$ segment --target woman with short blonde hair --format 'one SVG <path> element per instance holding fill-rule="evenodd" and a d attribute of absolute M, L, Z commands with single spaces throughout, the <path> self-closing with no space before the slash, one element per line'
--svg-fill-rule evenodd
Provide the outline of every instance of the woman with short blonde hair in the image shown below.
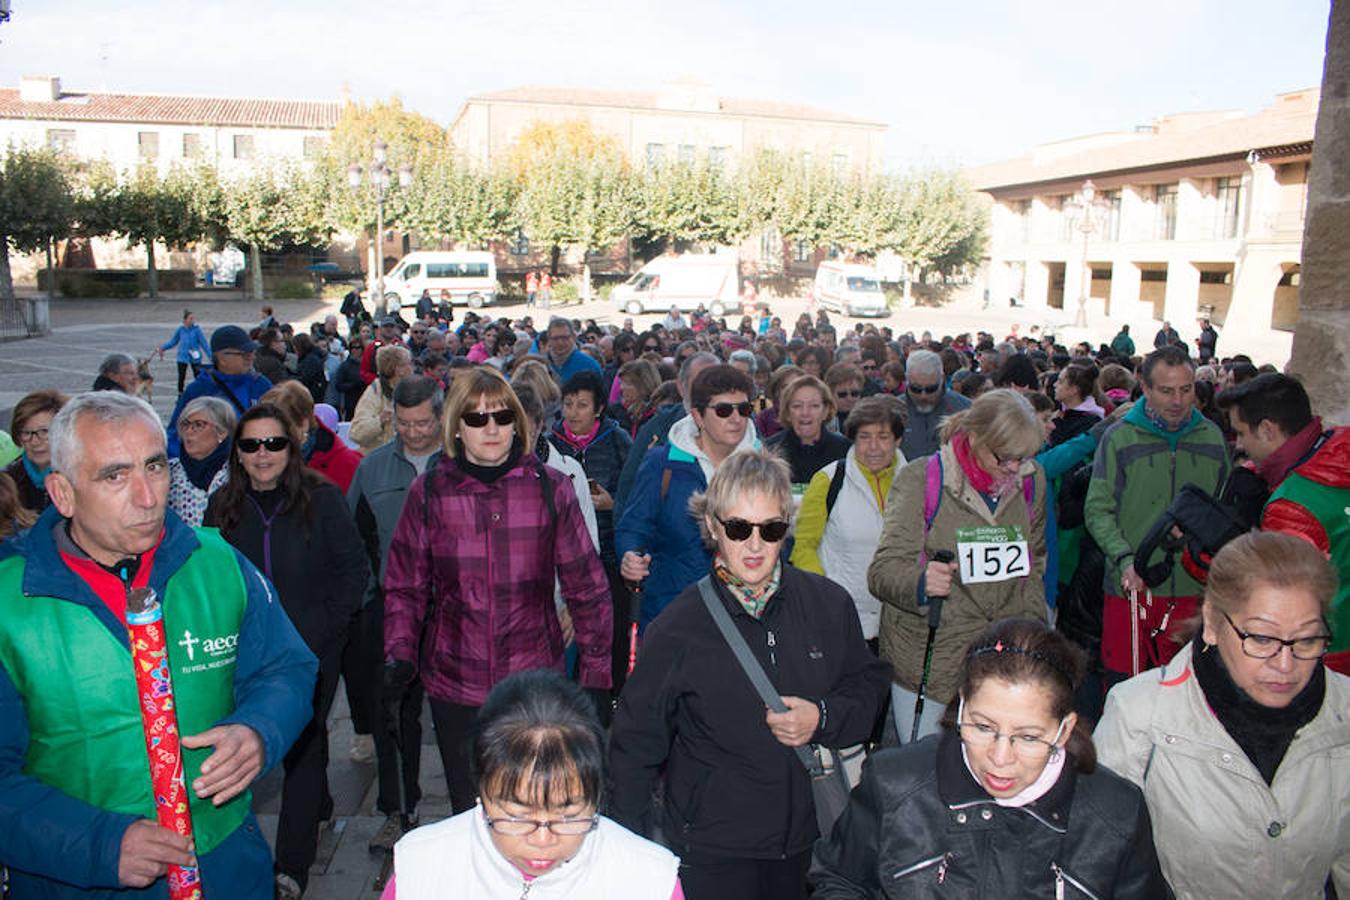
<path fill-rule="evenodd" d="M 384 641 L 386 691 L 399 696 L 419 673 L 430 704 L 454 813 L 474 807 L 476 790 L 467 749 L 478 710 L 495 684 L 510 674 L 539 667 L 563 671 L 564 634 L 554 602 L 555 577 L 561 584 L 579 652 L 579 683 L 593 692 L 597 708 L 609 709 L 612 613 L 609 586 L 569 477 L 543 464 L 534 453 L 532 427 L 515 392 L 497 369 L 481 365 L 454 377 L 444 405 L 444 456 L 412 483 L 386 559 Z"/>
<path fill-rule="evenodd" d="M 358 402 L 352 418 L 349 435 L 363 453 L 367 454 L 390 441 L 394 437 L 393 414 L 393 390 L 401 380 L 413 374 L 412 354 L 405 346 L 385 345 L 377 348 L 375 355 L 376 378 L 366 389 Z"/>
<path fill-rule="evenodd" d="M 833 392 L 821 379 L 811 375 L 803 375 L 791 381 L 781 390 L 778 419 L 786 428 L 767 440 L 765 445 L 782 453 L 790 465 L 793 484 L 806 485 L 818 470 L 846 455 L 850 446 L 849 441 L 837 432 L 826 427 L 835 419 L 837 408 Z"/>

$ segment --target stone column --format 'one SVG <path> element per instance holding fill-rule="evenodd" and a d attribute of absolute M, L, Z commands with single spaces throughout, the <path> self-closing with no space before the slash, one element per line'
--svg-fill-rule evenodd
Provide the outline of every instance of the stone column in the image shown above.
<path fill-rule="evenodd" d="M 1122 322 L 1132 323 L 1141 317 L 1139 298 L 1140 294 L 1141 274 L 1139 266 L 1129 261 L 1118 260 L 1113 263 L 1110 299 L 1110 312 L 1113 319 Z M 1142 318 L 1151 318 L 1151 310 Z"/>
<path fill-rule="evenodd" d="M 1299 313 L 1289 370 L 1301 378 L 1311 397 L 1314 411 L 1335 424 L 1350 424 L 1350 297 L 1345 286 L 1350 283 L 1350 2 L 1335 2 L 1330 13 L 1326 57 L 1310 174 L 1308 208 L 1304 230 Z"/>
<path fill-rule="evenodd" d="M 1040 260 L 1031 259 L 1026 262 L 1025 293 L 1023 301 L 1027 307 L 1035 309 L 1046 309 L 1047 303 L 1049 280 L 1049 273 L 1047 264 Z"/>
<path fill-rule="evenodd" d="M 1197 322 L 1200 279 L 1199 270 L 1189 261 L 1169 260 L 1164 305 L 1164 317 L 1185 339 L 1197 333 Z"/>

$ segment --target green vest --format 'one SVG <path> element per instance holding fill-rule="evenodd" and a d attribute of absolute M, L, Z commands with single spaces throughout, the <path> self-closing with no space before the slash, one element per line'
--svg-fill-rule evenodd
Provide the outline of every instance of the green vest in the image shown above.
<path fill-rule="evenodd" d="M 1330 653 L 1350 649 L 1350 489 L 1323 484 L 1307 478 L 1294 469 L 1270 496 L 1269 504 L 1283 498 L 1304 508 L 1321 523 L 1327 535 L 1332 563 L 1339 574 L 1340 586 L 1332 605 L 1331 624 L 1334 637 Z"/>
<path fill-rule="evenodd" d="M 15 556 L 0 564 L 0 661 L 23 698 L 30 738 L 23 767 L 25 774 L 99 809 L 156 819 L 148 759 L 130 651 L 89 608 L 62 598 L 23 595 L 24 558 Z M 163 599 L 164 620 L 180 734 L 191 735 L 207 730 L 234 711 L 234 675 L 239 633 L 248 594 L 232 548 L 212 529 L 198 529 L 201 545 L 166 583 Z M 252 802 L 247 791 L 219 807 L 196 797 L 190 787 L 213 748 L 183 751 L 197 853 L 211 852 L 243 822 Z"/>

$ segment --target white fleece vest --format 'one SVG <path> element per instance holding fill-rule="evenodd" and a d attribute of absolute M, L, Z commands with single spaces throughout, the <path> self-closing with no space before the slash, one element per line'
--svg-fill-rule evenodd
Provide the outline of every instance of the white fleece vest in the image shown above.
<path fill-rule="evenodd" d="M 395 845 L 395 867 L 398 900 L 565 900 L 671 900 L 680 861 L 669 851 L 632 833 L 603 816 L 597 829 L 587 836 L 578 854 L 566 863 L 530 882 L 495 849 L 479 806 L 451 818 L 413 830 Z"/>
<path fill-rule="evenodd" d="M 838 465 L 846 465 L 846 477 L 823 532 L 817 552 L 825 575 L 846 589 L 855 601 L 864 638 L 869 639 L 878 636 L 882 604 L 868 589 L 867 573 L 882 531 L 883 517 L 871 486 L 856 460 L 854 450 L 845 457 L 824 467 L 822 473 L 832 480 Z M 905 457 L 897 451 L 895 464 L 897 473 L 905 464 Z"/>

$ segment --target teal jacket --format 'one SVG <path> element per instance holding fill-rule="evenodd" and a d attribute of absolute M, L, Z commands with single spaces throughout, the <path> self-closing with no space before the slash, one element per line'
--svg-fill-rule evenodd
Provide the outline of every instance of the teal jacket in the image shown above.
<path fill-rule="evenodd" d="M 1230 458 L 1220 429 L 1194 409 L 1189 421 L 1174 433 L 1161 430 L 1146 414 L 1144 401 L 1137 403 L 1121 420 L 1106 431 L 1096 456 L 1085 506 L 1085 525 L 1106 556 L 1105 591 L 1116 596 L 1121 596 L 1121 571 L 1133 561 L 1135 549 L 1184 484 L 1191 483 L 1216 496 L 1229 476 Z M 1199 596 L 1204 588 L 1178 563 L 1168 581 L 1155 589 L 1159 596 Z"/>

